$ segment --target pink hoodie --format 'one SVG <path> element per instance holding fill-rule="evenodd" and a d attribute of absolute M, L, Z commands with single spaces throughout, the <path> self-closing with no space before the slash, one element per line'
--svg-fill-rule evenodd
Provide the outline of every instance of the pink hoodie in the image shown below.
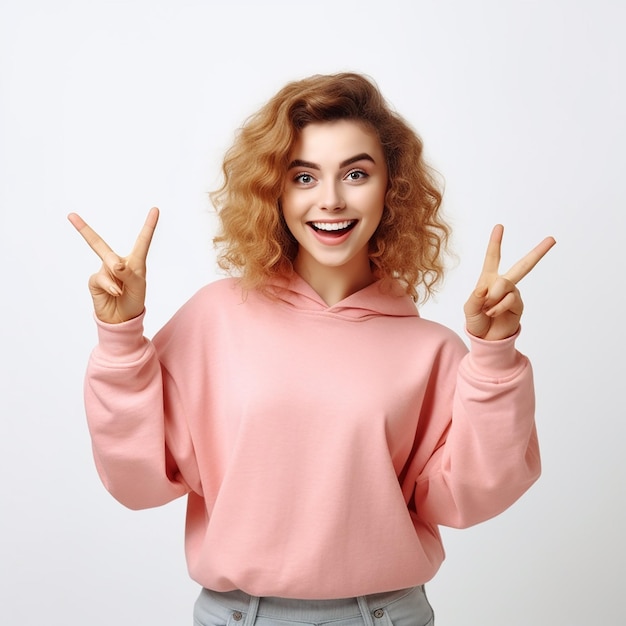
<path fill-rule="evenodd" d="M 190 575 L 201 585 L 221 592 L 238 588 L 254 595 L 309 599 L 349 597 L 410 587 L 431 579 L 445 557 L 437 525 L 466 527 L 496 515 L 512 504 L 539 476 L 540 464 L 534 420 L 534 395 L 530 362 L 514 348 L 514 338 L 490 343 L 470 337 L 472 351 L 449 329 L 419 317 L 411 299 L 396 285 L 375 283 L 329 308 L 305 281 L 298 277 L 274 286 L 275 299 L 253 291 L 243 296 L 236 279 L 219 280 L 198 292 L 150 342 L 142 336 L 142 317 L 117 325 L 98 324 L 99 342 L 90 359 L 86 382 L 86 406 L 97 468 L 108 491 L 129 508 L 154 507 L 188 493 L 186 552 Z"/>

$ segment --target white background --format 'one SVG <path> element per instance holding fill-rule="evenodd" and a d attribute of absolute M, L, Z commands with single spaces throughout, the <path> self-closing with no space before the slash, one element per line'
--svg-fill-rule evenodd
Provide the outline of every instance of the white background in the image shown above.
<path fill-rule="evenodd" d="M 77 210 L 122 254 L 127 252 L 151 205 L 163 211 L 149 260 L 148 334 L 153 334 L 198 287 L 216 277 L 211 239 L 214 226 L 206 193 L 218 183 L 220 160 L 238 126 L 285 82 L 313 74 L 355 69 L 373 76 L 390 102 L 421 132 L 430 161 L 446 178 L 446 211 L 455 228 L 455 248 L 460 260 L 438 297 L 422 313 L 462 332 L 462 305 L 477 276 L 489 231 L 496 221 L 506 225 L 503 266 L 508 266 L 549 233 L 559 242 L 521 286 L 527 304 L 519 346 L 535 363 L 544 477 L 515 506 L 497 518 L 467 531 L 443 531 L 449 557 L 428 590 L 440 626 L 575 626 L 624 624 L 625 538 L 624 281 L 626 100 L 624 93 L 626 4 L 620 0 L 438 1 L 140 1 L 0 0 L 0 355 L 0 468 L 1 482 L 0 623 L 7 625 L 189 625 L 197 586 L 188 579 L 183 554 L 184 501 L 144 512 L 128 512 L 103 491 L 94 470 L 82 406 L 82 372 L 96 336 L 85 281 L 99 263 L 64 217 Z"/>

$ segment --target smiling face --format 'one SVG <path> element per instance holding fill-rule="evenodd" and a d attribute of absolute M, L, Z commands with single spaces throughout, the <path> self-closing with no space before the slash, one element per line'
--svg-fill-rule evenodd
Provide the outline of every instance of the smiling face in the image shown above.
<path fill-rule="evenodd" d="M 299 245 L 294 267 L 299 274 L 313 284 L 317 278 L 335 277 L 351 284 L 357 289 L 372 282 L 373 278 L 368 255 L 368 244 L 382 217 L 388 178 L 386 163 L 381 145 L 375 134 L 356 121 L 339 120 L 331 122 L 313 123 L 305 126 L 293 148 L 281 202 L 282 210 L 286 224 Z"/>

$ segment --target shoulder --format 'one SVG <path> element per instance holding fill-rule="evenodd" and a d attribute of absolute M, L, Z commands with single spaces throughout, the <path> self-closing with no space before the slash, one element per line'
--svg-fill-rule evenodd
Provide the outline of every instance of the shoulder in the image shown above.
<path fill-rule="evenodd" d="M 182 305 L 173 318 L 183 316 L 187 318 L 192 318 L 198 316 L 205 317 L 209 311 L 219 311 L 234 305 L 239 304 L 245 300 L 246 296 L 237 278 L 226 278 L 218 279 L 203 286 L 186 302 Z"/>
<path fill-rule="evenodd" d="M 158 343 L 176 337 L 177 340 L 206 328 L 219 324 L 220 318 L 227 319 L 236 306 L 244 301 L 245 296 L 236 278 L 224 278 L 209 283 L 202 287 L 182 305 L 160 331 L 155 338 Z"/>
<path fill-rule="evenodd" d="M 448 327 L 438 322 L 420 317 L 416 317 L 413 323 L 414 327 L 414 331 L 420 342 L 425 343 L 434 351 L 444 353 L 460 356 L 465 355 L 468 351 L 468 346 L 460 336 L 454 331 Z"/>
<path fill-rule="evenodd" d="M 215 280 L 201 287 L 190 299 L 185 306 L 190 305 L 194 305 L 198 301 L 202 301 L 208 298 L 223 298 L 230 299 L 232 298 L 242 300 L 244 292 L 241 287 L 239 279 L 230 277 Z"/>

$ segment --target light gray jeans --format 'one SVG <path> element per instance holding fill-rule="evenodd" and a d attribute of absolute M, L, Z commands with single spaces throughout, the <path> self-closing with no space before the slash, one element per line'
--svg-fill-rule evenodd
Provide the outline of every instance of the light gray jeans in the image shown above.
<path fill-rule="evenodd" d="M 236 591 L 222 593 L 203 589 L 194 606 L 194 626 L 365 626 L 434 626 L 434 615 L 422 585 L 414 588 L 354 598 L 333 600 L 297 600 L 277 598 L 260 598 Z"/>

